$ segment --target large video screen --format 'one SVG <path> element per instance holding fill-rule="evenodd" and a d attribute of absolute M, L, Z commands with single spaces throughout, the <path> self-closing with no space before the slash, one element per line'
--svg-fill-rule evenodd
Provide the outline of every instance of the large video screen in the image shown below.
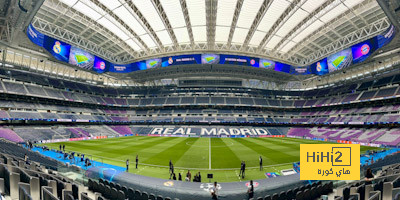
<path fill-rule="evenodd" d="M 68 44 L 58 40 L 52 38 L 47 36 L 45 36 L 44 48 L 48 51 L 57 59 L 64 62 L 68 62 L 69 60 L 70 48 L 71 50 L 71 45 Z"/>
<path fill-rule="evenodd" d="M 128 73 L 134 71 L 132 67 L 133 64 L 118 64 L 110 63 L 109 72 L 118 73 Z"/>
<path fill-rule="evenodd" d="M 383 34 L 379 35 L 375 38 L 377 38 L 377 48 L 380 48 L 384 46 L 390 42 L 394 38 L 396 31 L 395 27 L 392 24 L 389 29 L 386 30 Z"/>
<path fill-rule="evenodd" d="M 70 51 L 69 60 L 69 64 L 71 64 L 87 70 L 91 69 L 94 65 L 94 55 L 91 54 L 83 50 L 76 47 L 72 46 Z"/>
<path fill-rule="evenodd" d="M 242 65 L 255 67 L 258 67 L 259 65 L 259 58 L 256 58 L 244 56 L 232 55 L 220 54 L 220 60 L 219 64 L 223 64 Z"/>
<path fill-rule="evenodd" d="M 337 70 L 343 69 L 351 65 L 353 60 L 351 47 L 347 49 L 343 50 L 332 55 L 327 57 L 327 61 L 329 73 Z"/>
<path fill-rule="evenodd" d="M 330 72 L 328 70 L 327 58 L 325 58 L 321 60 L 312 64 L 310 68 L 311 68 L 311 73 L 318 75 L 323 75 Z"/>
<path fill-rule="evenodd" d="M 263 58 L 259 59 L 259 68 L 261 68 L 275 70 L 275 63 L 276 65 L 275 61 L 270 60 L 266 59 L 261 59 Z"/>
<path fill-rule="evenodd" d="M 220 62 L 220 58 L 219 54 L 202 54 L 201 57 L 201 63 L 204 64 L 218 64 Z"/>
<path fill-rule="evenodd" d="M 353 59 L 353 64 L 359 63 L 365 61 L 375 50 L 376 44 L 375 46 L 375 42 L 373 39 L 360 43 L 356 44 L 351 47 L 352 51 Z"/>
<path fill-rule="evenodd" d="M 275 65 L 275 71 L 283 72 L 287 73 L 291 72 L 290 71 L 291 66 L 287 64 L 278 62 L 276 62 Z"/>
<path fill-rule="evenodd" d="M 304 75 L 309 74 L 311 73 L 310 66 L 290 66 L 290 74 L 299 75 Z"/>
<path fill-rule="evenodd" d="M 103 73 L 109 70 L 109 63 L 103 59 L 99 57 L 95 56 L 94 61 L 93 70 L 98 73 Z"/>
<path fill-rule="evenodd" d="M 117 64 L 109 62 L 104 59 L 71 45 L 43 34 L 38 31 L 30 24 L 27 29 L 27 36 L 31 41 L 39 46 L 43 47 L 53 55 L 56 59 L 88 70 L 92 70 L 99 73 L 109 72 L 118 73 L 129 73 L 134 71 L 165 67 L 177 65 L 202 64 L 226 64 L 248 66 L 288 73 L 298 75 L 314 74 L 318 75 L 322 75 L 349 67 L 350 65 L 359 63 L 365 61 L 373 52 L 387 44 L 393 39 L 396 33 L 396 28 L 392 25 L 382 34 L 338 52 L 308 66 L 294 66 L 264 58 L 260 58 L 237 55 L 219 54 L 213 53 L 180 55 L 158 58 L 154 58 L 126 64 Z"/>
<path fill-rule="evenodd" d="M 163 57 L 162 60 L 162 67 L 165 67 L 175 65 L 194 64 L 201 64 L 201 55 L 199 54 L 191 54 L 187 55 L 181 55 L 177 56 Z"/>
<path fill-rule="evenodd" d="M 45 35 L 36 30 L 31 24 L 30 24 L 27 29 L 27 33 L 28 37 L 32 42 L 41 47 L 45 46 L 44 45 L 44 39 Z"/>
<path fill-rule="evenodd" d="M 156 68 L 160 68 L 162 63 L 161 59 L 159 58 L 156 58 L 152 59 L 146 60 L 146 69 Z"/>

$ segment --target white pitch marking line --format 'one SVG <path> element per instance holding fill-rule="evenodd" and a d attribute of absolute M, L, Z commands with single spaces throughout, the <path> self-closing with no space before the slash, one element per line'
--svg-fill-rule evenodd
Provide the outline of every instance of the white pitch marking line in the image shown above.
<path fill-rule="evenodd" d="M 236 175 L 238 178 L 241 183 L 241 178 L 238 173 L 236 169 L 235 171 Z"/>
<path fill-rule="evenodd" d="M 209 170 L 211 170 L 211 138 L 209 138 Z"/>
<path fill-rule="evenodd" d="M 146 166 L 143 167 L 138 169 L 135 173 L 136 174 L 138 174 L 144 169 L 148 167 Z"/>

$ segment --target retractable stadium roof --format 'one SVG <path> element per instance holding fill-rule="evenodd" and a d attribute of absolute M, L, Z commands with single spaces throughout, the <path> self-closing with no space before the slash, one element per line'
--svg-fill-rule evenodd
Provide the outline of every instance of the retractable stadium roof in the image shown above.
<path fill-rule="evenodd" d="M 236 54 L 267 58 L 295 65 L 306 65 L 337 51 L 374 36 L 387 29 L 390 23 L 376 0 L 131 0 L 45 0 L 32 21 L 34 27 L 45 34 L 65 41 L 116 63 L 128 63 L 153 57 L 191 53 L 212 52 Z"/>

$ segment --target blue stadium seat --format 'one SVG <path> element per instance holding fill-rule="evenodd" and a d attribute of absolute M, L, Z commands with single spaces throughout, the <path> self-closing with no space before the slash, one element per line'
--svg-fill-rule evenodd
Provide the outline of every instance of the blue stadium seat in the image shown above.
<path fill-rule="evenodd" d="M 134 195 L 135 199 L 140 199 L 141 197 L 141 192 L 139 190 L 135 190 Z"/>
<path fill-rule="evenodd" d="M 156 196 L 155 195 L 151 193 L 149 196 L 149 200 L 156 200 Z"/>
<path fill-rule="evenodd" d="M 158 195 L 156 199 L 157 200 L 164 200 L 163 197 L 164 196 Z"/>

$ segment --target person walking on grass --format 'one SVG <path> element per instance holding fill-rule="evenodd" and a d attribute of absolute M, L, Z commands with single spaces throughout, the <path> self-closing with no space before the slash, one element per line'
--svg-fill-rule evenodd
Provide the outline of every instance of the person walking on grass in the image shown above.
<path fill-rule="evenodd" d="M 129 168 L 129 159 L 127 159 L 126 162 L 126 172 L 128 172 Z"/>
<path fill-rule="evenodd" d="M 136 155 L 136 169 L 138 169 L 138 163 L 139 159 L 138 161 L 138 155 Z"/>
<path fill-rule="evenodd" d="M 260 171 L 264 170 L 263 169 L 263 161 L 262 156 L 259 157 Z"/>

